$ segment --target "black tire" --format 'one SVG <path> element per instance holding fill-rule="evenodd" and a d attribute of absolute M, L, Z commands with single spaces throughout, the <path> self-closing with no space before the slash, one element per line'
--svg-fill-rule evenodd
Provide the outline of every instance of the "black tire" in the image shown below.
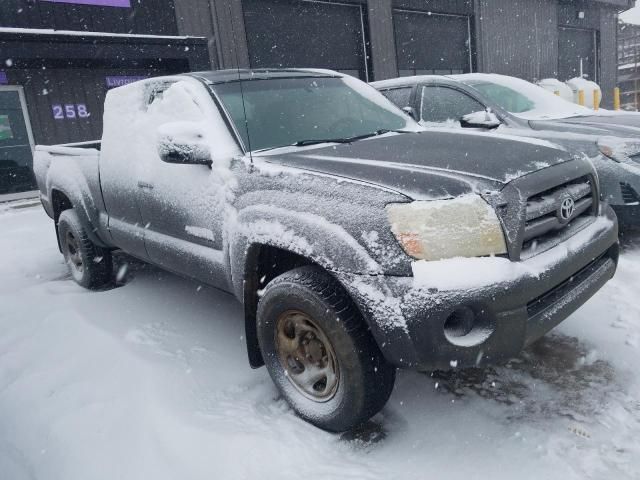
<path fill-rule="evenodd" d="M 305 266 L 287 272 L 274 279 L 267 285 L 259 302 L 257 317 L 257 331 L 260 348 L 267 368 L 274 382 L 290 405 L 302 418 L 327 431 L 342 432 L 361 425 L 383 408 L 392 392 L 395 380 L 395 368 L 387 363 L 370 333 L 362 316 L 344 288 L 326 272 L 317 267 Z M 310 387 L 312 380 L 304 388 L 299 380 L 308 369 L 304 362 L 312 362 L 315 358 L 309 354 L 309 337 L 304 335 L 310 335 L 316 348 L 318 363 L 311 363 L 308 372 L 328 364 L 337 367 L 336 375 L 328 375 Z M 301 346 L 292 355 L 289 343 Z M 302 337 L 298 334 L 299 329 L 305 332 Z M 329 366 L 323 370 L 332 371 Z M 311 333 L 306 331 L 308 325 Z"/>
<path fill-rule="evenodd" d="M 62 212 L 58 220 L 58 234 L 60 246 L 66 262 L 75 281 L 80 285 L 88 289 L 99 289 L 112 282 L 112 259 L 110 251 L 94 244 L 88 236 L 75 210 L 70 209 Z"/>

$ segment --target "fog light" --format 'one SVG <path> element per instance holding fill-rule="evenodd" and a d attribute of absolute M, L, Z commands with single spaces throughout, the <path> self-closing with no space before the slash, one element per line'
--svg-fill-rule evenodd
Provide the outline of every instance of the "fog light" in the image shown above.
<path fill-rule="evenodd" d="M 463 307 L 456 310 L 449 316 L 445 322 L 444 327 L 445 334 L 447 337 L 458 338 L 468 335 L 473 329 L 475 322 L 475 315 L 472 309 L 468 307 Z"/>
<path fill-rule="evenodd" d="M 485 342 L 492 334 L 495 330 L 495 326 L 491 316 L 482 308 L 473 308 L 465 306 L 455 310 L 447 317 L 443 328 L 446 339 L 452 344 L 463 347 L 473 347 L 478 346 Z"/>

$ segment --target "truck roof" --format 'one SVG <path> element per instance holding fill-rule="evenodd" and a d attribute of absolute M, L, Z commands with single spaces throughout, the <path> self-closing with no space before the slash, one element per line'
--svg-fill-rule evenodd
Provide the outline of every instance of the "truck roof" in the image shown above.
<path fill-rule="evenodd" d="M 242 80 L 259 80 L 279 78 L 328 77 L 342 77 L 345 75 L 335 71 L 322 69 L 281 68 L 283 69 L 232 69 L 205 71 L 189 73 L 188 75 L 196 77 L 208 83 L 213 84 L 232 82 Z"/>

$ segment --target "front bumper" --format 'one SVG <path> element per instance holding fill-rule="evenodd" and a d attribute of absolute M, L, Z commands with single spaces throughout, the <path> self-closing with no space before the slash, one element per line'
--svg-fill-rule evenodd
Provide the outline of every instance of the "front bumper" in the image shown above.
<path fill-rule="evenodd" d="M 369 276 L 335 273 L 338 278 L 350 293 L 369 322 L 373 334 L 387 361 L 398 367 L 427 371 L 431 370 L 478 366 L 503 362 L 517 355 L 524 347 L 538 339 L 565 319 L 591 297 L 614 275 L 618 262 L 617 220 L 612 210 L 607 207 L 604 214 L 566 241 L 549 250 L 522 262 L 524 266 L 536 271 L 537 275 L 524 275 L 469 288 L 440 291 L 434 288 L 416 287 L 413 277 Z M 453 337 L 445 332 L 445 325 L 452 314 L 463 307 L 474 312 L 476 326 L 467 336 Z"/>

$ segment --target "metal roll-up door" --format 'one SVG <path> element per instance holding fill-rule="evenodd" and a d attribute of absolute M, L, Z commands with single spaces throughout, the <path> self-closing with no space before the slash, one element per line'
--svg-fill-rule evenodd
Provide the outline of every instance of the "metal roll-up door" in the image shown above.
<path fill-rule="evenodd" d="M 303 68 L 308 67 L 334 69 L 367 80 L 368 74 L 365 50 L 363 9 L 360 5 L 315 1 L 275 0 L 242 0 L 250 63 L 252 68 Z"/>
<path fill-rule="evenodd" d="M 464 15 L 436 14 L 427 12 L 411 11 L 395 9 L 393 13 L 396 49 L 399 75 L 404 76 L 426 74 L 447 74 L 468 73 L 472 71 L 471 39 L 470 17 Z"/>

